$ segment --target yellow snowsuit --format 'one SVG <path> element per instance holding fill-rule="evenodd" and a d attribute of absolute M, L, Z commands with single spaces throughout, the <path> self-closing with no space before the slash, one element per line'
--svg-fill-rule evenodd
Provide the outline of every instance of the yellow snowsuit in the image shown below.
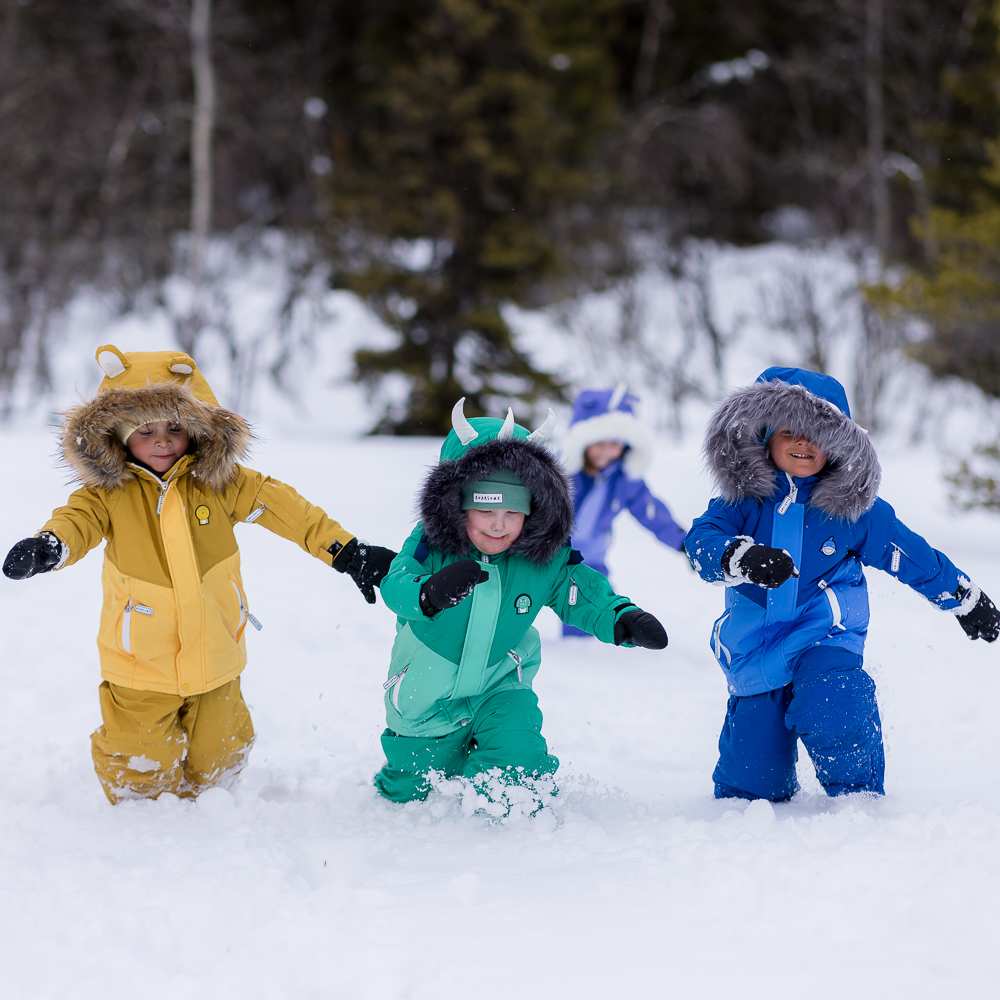
<path fill-rule="evenodd" d="M 98 637 L 102 677 L 102 727 L 91 737 L 95 768 L 111 802 L 125 795 L 192 794 L 239 768 L 254 734 L 237 680 L 246 662 L 245 633 L 248 624 L 256 625 L 242 581 L 234 524 L 254 522 L 293 542 L 329 566 L 353 536 L 289 486 L 237 464 L 251 437 L 244 418 L 221 408 L 190 356 L 168 352 L 124 354 L 108 345 L 97 352 L 106 373 L 94 400 L 69 412 L 63 434 L 63 455 L 84 482 L 43 526 L 63 543 L 61 567 L 70 565 L 107 539 L 102 577 L 104 598 Z M 119 429 L 159 420 L 177 421 L 189 432 L 193 447 L 161 477 L 135 461 L 119 439 Z"/>

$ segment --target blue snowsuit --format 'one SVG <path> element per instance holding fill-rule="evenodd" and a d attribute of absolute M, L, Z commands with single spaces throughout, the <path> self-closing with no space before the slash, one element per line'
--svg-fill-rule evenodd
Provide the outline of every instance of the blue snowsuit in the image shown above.
<path fill-rule="evenodd" d="M 583 390 L 575 399 L 570 430 L 564 446 L 564 462 L 570 475 L 574 505 L 572 544 L 581 554 L 586 564 L 608 577 L 607 553 L 612 537 L 613 521 L 626 509 L 661 542 L 673 549 L 683 551 L 684 530 L 674 519 L 667 505 L 652 493 L 643 477 L 652 455 L 650 434 L 636 416 L 637 397 L 620 389 Z M 605 440 L 619 440 L 626 446 L 622 458 L 592 476 L 583 469 L 584 452 L 591 444 Z M 569 625 L 563 625 L 563 635 L 586 635 Z"/>
<path fill-rule="evenodd" d="M 684 543 L 692 565 L 705 581 L 727 584 L 725 610 L 712 627 L 711 648 L 725 674 L 730 694 L 714 779 L 716 796 L 788 800 L 798 788 L 795 772 L 796 742 L 800 737 L 814 763 L 819 780 L 830 795 L 859 791 L 883 793 L 884 755 L 875 688 L 861 661 L 870 617 L 863 565 L 877 567 L 900 579 L 944 611 L 959 608 L 959 586 L 969 582 L 953 563 L 898 519 L 891 505 L 876 496 L 880 473 L 874 450 L 864 431 L 853 422 L 842 386 L 831 377 L 803 370 L 772 368 L 723 403 L 710 424 L 705 450 L 723 492 L 695 522 Z M 769 590 L 732 576 L 723 568 L 723 555 L 732 544 L 744 539 L 787 550 L 800 574 Z M 827 466 L 816 476 L 797 479 L 775 469 L 767 452 L 768 433 L 784 427 L 808 438 L 827 453 Z"/>

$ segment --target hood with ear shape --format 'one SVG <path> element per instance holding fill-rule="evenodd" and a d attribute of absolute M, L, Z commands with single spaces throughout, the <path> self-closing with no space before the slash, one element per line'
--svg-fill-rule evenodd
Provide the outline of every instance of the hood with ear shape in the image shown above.
<path fill-rule="evenodd" d="M 568 481 L 557 461 L 539 442 L 549 418 L 534 433 L 516 423 L 510 409 L 505 420 L 485 417 L 466 419 L 463 410 L 464 398 L 453 409 L 453 427 L 442 443 L 439 464 L 429 472 L 419 496 L 420 516 L 430 545 L 450 555 L 467 555 L 471 546 L 466 530 L 466 513 L 463 509 L 463 489 L 467 484 L 488 478 L 494 470 L 505 469 L 514 473 L 532 493 L 532 510 L 525 520 L 522 533 L 509 551 L 536 563 L 548 562 L 569 540 L 573 514 Z"/>
<path fill-rule="evenodd" d="M 95 356 L 104 375 L 94 399 L 66 412 L 61 441 L 63 457 L 82 484 L 115 490 L 135 475 L 127 464 L 133 460 L 116 433 L 121 425 L 137 426 L 163 420 L 180 423 L 197 444 L 190 472 L 213 490 L 222 490 L 235 475 L 237 462 L 245 456 L 252 435 L 248 423 L 242 417 L 221 407 L 212 390 L 190 355 L 175 351 L 124 353 L 112 344 L 99 347 Z"/>
<path fill-rule="evenodd" d="M 564 464 L 569 474 L 574 475 L 583 468 L 586 448 L 600 441 L 617 440 L 627 446 L 622 463 L 627 477 L 641 479 L 649 468 L 653 454 L 653 441 L 651 433 L 639 418 L 637 412 L 639 397 L 629 391 L 623 383 L 611 389 L 583 389 L 574 400 L 570 427 L 563 443 Z"/>
<path fill-rule="evenodd" d="M 724 499 L 734 503 L 748 497 L 763 500 L 775 492 L 775 468 L 768 454 L 767 433 L 785 428 L 802 435 L 824 451 L 828 461 L 811 493 L 809 503 L 833 517 L 855 521 L 872 506 L 877 496 L 881 473 L 878 457 L 866 431 L 852 419 L 844 387 L 833 377 L 804 369 L 772 367 L 764 371 L 753 385 L 738 390 L 725 399 L 710 419 L 704 446 L 705 458 Z"/>

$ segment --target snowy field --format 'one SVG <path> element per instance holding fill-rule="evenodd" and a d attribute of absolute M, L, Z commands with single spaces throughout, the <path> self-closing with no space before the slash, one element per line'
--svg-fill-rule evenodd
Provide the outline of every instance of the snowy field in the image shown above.
<path fill-rule="evenodd" d="M 1000 779 L 997 768 L 1000 649 L 967 640 L 955 621 L 881 574 L 870 572 L 873 612 L 868 662 L 878 684 L 887 744 L 886 800 L 827 800 L 803 755 L 798 768 L 804 789 L 790 805 L 715 803 L 709 782 L 726 692 L 706 639 L 723 597 L 633 524 L 622 523 L 612 555 L 618 588 L 665 620 L 671 640 L 666 652 L 628 651 L 557 638 L 557 621 L 546 612 L 539 621 L 545 648 L 538 688 L 550 747 L 562 760 L 560 797 L 540 818 L 491 823 L 451 795 L 400 808 L 377 799 L 370 778 L 381 762 L 382 686 L 394 622 L 384 606 L 367 607 L 349 582 L 258 527 L 240 527 L 246 584 L 264 632 L 252 635 L 244 688 L 259 734 L 247 770 L 232 791 L 212 790 L 195 803 L 170 798 L 108 807 L 90 767 L 88 734 L 98 723 L 96 635 L 100 554 L 69 570 L 19 584 L 0 579 L 4 655 L 0 720 L 0 997 L 7 998 L 341 998 L 383 1000 L 775 996 L 780 989 L 811 997 L 995 997 L 1000 981 Z M 251 464 L 293 484 L 364 538 L 396 547 L 410 529 L 416 484 L 435 456 L 435 442 L 316 437 L 261 440 Z M 950 512 L 933 455 L 883 450 L 885 495 L 903 518 L 945 550 L 996 598 L 1000 592 L 1000 536 L 995 518 Z M 0 431 L 6 476 L 3 549 L 37 528 L 66 493 L 48 434 L 25 429 Z M 685 523 L 703 509 L 709 489 L 695 445 L 664 442 L 651 481 Z"/>

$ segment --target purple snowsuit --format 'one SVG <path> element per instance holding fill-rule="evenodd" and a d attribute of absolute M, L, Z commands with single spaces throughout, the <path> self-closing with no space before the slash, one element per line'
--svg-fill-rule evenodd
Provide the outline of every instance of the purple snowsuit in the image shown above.
<path fill-rule="evenodd" d="M 614 519 L 626 509 L 662 543 L 681 552 L 686 531 L 674 519 L 668 507 L 651 492 L 643 477 L 651 459 L 651 439 L 648 431 L 635 415 L 636 397 L 619 389 L 583 390 L 575 400 L 570 428 L 564 447 L 564 463 L 570 475 L 574 502 L 574 521 L 571 545 L 581 553 L 586 564 L 609 576 L 606 560 Z M 582 471 L 584 452 L 589 445 L 605 440 L 620 440 L 627 446 L 622 458 L 594 476 Z M 570 626 L 564 626 L 564 635 L 581 635 Z"/>

